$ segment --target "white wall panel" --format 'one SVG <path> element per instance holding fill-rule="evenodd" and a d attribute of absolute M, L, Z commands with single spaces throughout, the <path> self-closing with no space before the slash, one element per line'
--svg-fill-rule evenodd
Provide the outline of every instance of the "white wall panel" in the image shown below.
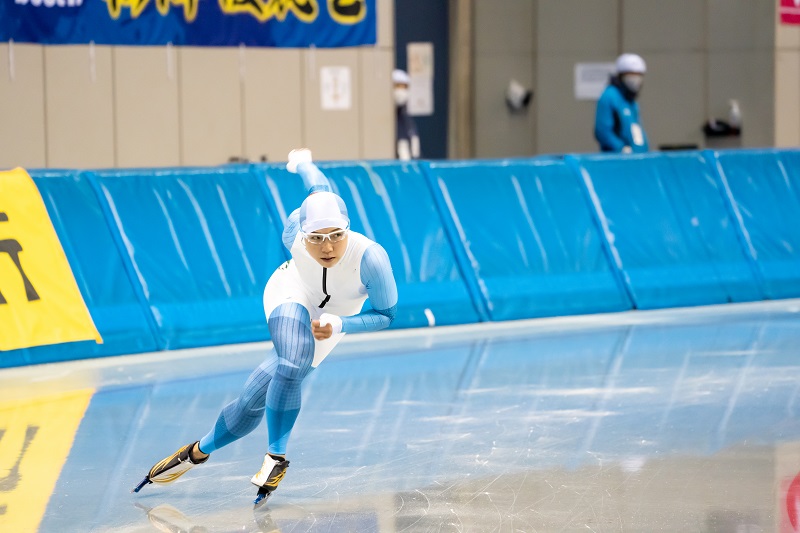
<path fill-rule="evenodd" d="M 359 80 L 360 76 L 358 50 L 353 48 L 343 49 L 308 50 L 303 52 L 304 58 L 303 86 L 304 96 L 304 111 L 303 115 L 304 135 L 304 142 L 312 151 L 316 160 L 331 160 L 356 159 L 360 157 L 360 102 L 362 97 Z M 322 109 L 322 70 L 326 67 L 343 67 L 349 70 L 349 92 L 350 106 L 346 109 Z M 344 89 L 340 88 L 339 97 L 344 98 Z"/>
<path fill-rule="evenodd" d="M 474 7 L 474 44 L 476 53 L 507 52 L 521 52 L 530 53 L 534 46 L 536 35 L 536 28 L 534 16 L 536 3 L 529 0 L 506 0 L 500 4 L 492 0 L 475 0 Z"/>
<path fill-rule="evenodd" d="M 622 50 L 639 54 L 645 56 L 650 53 L 677 52 L 699 52 L 706 47 L 706 36 L 707 2 L 698 0 L 631 0 L 622 2 L 623 12 L 623 35 Z"/>
<path fill-rule="evenodd" d="M 537 153 L 591 152 L 599 150 L 593 135 L 596 102 L 574 99 L 574 65 L 578 62 L 595 62 L 608 60 L 605 56 L 596 56 L 587 51 L 583 53 L 574 53 L 566 55 L 549 55 L 540 57 L 538 61 L 536 105 L 537 111 Z"/>
<path fill-rule="evenodd" d="M 772 146 L 775 127 L 774 119 L 783 113 L 773 113 L 775 107 L 774 91 L 764 89 L 775 76 L 771 51 L 753 51 L 751 52 L 714 52 L 709 54 L 708 67 L 708 88 L 709 92 L 708 115 L 718 118 L 728 119 L 729 100 L 734 99 L 739 102 L 743 118 L 742 134 L 740 139 L 728 139 L 729 144 L 753 147 Z M 788 103 L 796 119 L 800 119 L 800 106 L 796 96 Z M 794 75 L 798 75 L 798 66 L 795 62 Z M 753 82 L 761 79 L 761 83 Z"/>
<path fill-rule="evenodd" d="M 701 53 L 659 53 L 651 52 L 647 57 L 648 69 L 640 99 L 642 123 L 648 135 L 651 149 L 658 149 L 659 145 L 693 144 L 703 147 L 704 139 L 701 128 L 707 117 L 705 95 L 707 68 L 705 56 Z"/>
<path fill-rule="evenodd" d="M 113 50 L 115 99 L 117 158 L 117 166 L 124 167 L 176 166 L 180 164 L 180 148 L 177 49 L 163 47 L 117 47 Z"/>
<path fill-rule="evenodd" d="M 616 55 L 618 46 L 618 0 L 593 0 L 588 2 L 584 0 L 539 0 L 536 24 L 538 35 L 538 50 L 540 54 L 548 55 L 552 53 L 585 52 L 603 53 L 612 57 Z"/>
<path fill-rule="evenodd" d="M 773 22 L 775 26 L 774 30 L 775 36 L 775 45 L 777 49 L 796 49 L 800 48 L 800 25 L 789 25 L 781 24 L 777 12 L 773 10 Z"/>
<path fill-rule="evenodd" d="M 800 104 L 798 100 L 800 93 L 800 51 L 792 50 L 778 50 L 776 54 L 775 99 L 775 146 L 784 147 L 797 147 L 800 143 Z"/>
<path fill-rule="evenodd" d="M 40 168 L 46 166 L 45 122 L 44 113 L 44 59 L 42 46 L 13 44 L 10 53 L 8 44 L 0 44 L 0 169 L 7 169 L 19 166 L 26 168 Z"/>
<path fill-rule="evenodd" d="M 376 0 L 377 16 L 377 46 L 384 49 L 389 48 L 394 49 L 394 0 Z"/>
<path fill-rule="evenodd" d="M 535 80 L 535 52 L 537 29 L 536 16 L 536 3 L 528 0 L 512 0 L 501 4 L 487 0 L 480 0 L 475 3 L 474 95 L 474 156 L 482 158 L 531 155 L 536 152 L 535 133 L 536 97 L 528 108 L 522 112 L 512 113 L 505 104 L 505 95 L 510 81 L 514 79 L 526 87 L 533 88 Z"/>
<path fill-rule="evenodd" d="M 395 111 L 392 94 L 391 72 L 393 68 L 393 49 L 359 49 L 361 106 L 360 115 L 361 120 L 360 131 L 361 159 L 390 159 L 395 157 L 394 145 L 395 141 Z"/>
<path fill-rule="evenodd" d="M 302 107 L 303 96 L 302 87 L 302 54 L 300 50 L 290 49 L 248 48 L 246 52 L 246 58 L 244 74 L 244 119 L 245 136 L 244 140 L 245 154 L 250 161 L 259 161 L 263 155 L 270 161 L 285 161 L 288 153 L 293 149 L 303 146 L 302 119 L 303 112 Z"/>
<path fill-rule="evenodd" d="M 535 141 L 536 129 L 535 121 L 540 95 L 535 95 L 529 107 L 524 110 L 513 112 L 506 106 L 505 97 L 509 81 L 513 78 L 526 87 L 534 87 L 534 66 L 530 54 L 501 54 L 483 54 L 475 58 L 475 71 L 479 74 L 475 89 L 475 157 L 484 158 L 523 156 L 536 154 L 536 145 Z"/>
<path fill-rule="evenodd" d="M 213 165 L 225 163 L 232 157 L 243 157 L 242 129 L 242 85 L 240 79 L 239 48 L 180 48 L 180 96 L 182 165 Z"/>
<path fill-rule="evenodd" d="M 45 47 L 45 78 L 47 162 L 50 167 L 83 168 L 112 167 L 116 165 L 114 130 L 112 53 L 110 47 L 100 46 L 51 46 Z"/>
<path fill-rule="evenodd" d="M 708 47 L 710 51 L 763 51 L 770 50 L 774 47 L 776 30 L 775 23 L 775 8 L 776 2 L 765 2 L 749 0 L 708 0 L 709 7 L 708 16 Z"/>

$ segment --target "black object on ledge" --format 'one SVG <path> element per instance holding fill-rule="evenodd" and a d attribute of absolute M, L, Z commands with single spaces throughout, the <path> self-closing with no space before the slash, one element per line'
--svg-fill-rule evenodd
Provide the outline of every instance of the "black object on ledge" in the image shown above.
<path fill-rule="evenodd" d="M 717 119 L 710 119 L 704 124 L 702 129 L 706 137 L 722 137 L 741 136 L 741 128 L 732 125 L 726 121 Z"/>

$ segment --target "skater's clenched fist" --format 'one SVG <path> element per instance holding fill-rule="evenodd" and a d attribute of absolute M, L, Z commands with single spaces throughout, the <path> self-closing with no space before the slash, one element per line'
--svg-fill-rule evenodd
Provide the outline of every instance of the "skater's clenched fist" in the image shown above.
<path fill-rule="evenodd" d="M 319 320 L 312 320 L 312 331 L 316 340 L 324 340 L 329 338 L 334 334 L 341 333 L 343 325 L 341 317 L 327 313 L 321 313 Z"/>
<path fill-rule="evenodd" d="M 319 320 L 312 320 L 312 331 L 313 335 L 316 340 L 323 340 L 327 339 L 331 337 L 333 333 L 333 328 L 331 324 L 321 325 Z"/>

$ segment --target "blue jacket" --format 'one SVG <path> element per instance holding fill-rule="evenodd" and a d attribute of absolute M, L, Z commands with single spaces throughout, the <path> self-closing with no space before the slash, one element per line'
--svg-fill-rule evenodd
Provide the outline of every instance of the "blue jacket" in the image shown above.
<path fill-rule="evenodd" d="M 639 107 L 634 94 L 621 84 L 616 76 L 613 76 L 597 103 L 594 134 L 603 152 L 621 152 L 624 146 L 629 146 L 634 153 L 648 152 L 649 146 L 646 134 L 640 122 Z"/>

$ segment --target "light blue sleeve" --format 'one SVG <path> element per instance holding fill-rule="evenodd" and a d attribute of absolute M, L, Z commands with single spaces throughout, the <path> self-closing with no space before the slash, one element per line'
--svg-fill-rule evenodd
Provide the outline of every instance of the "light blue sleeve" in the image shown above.
<path fill-rule="evenodd" d="M 282 235 L 282 240 L 285 247 L 290 251 L 300 228 L 299 217 L 299 213 L 300 209 L 298 208 L 293 211 L 287 218 Z"/>
<path fill-rule="evenodd" d="M 342 331 L 346 333 L 352 333 L 381 330 L 389 326 L 395 318 L 398 297 L 397 288 L 388 256 L 383 247 L 376 243 L 367 248 L 361 262 L 361 280 L 367 289 L 368 297 L 373 309 L 348 317 L 342 317 Z"/>
<path fill-rule="evenodd" d="M 322 172 L 313 162 L 298 164 L 297 171 L 302 178 L 309 195 L 315 192 L 324 191 L 332 192 L 331 184 L 327 177 Z"/>

